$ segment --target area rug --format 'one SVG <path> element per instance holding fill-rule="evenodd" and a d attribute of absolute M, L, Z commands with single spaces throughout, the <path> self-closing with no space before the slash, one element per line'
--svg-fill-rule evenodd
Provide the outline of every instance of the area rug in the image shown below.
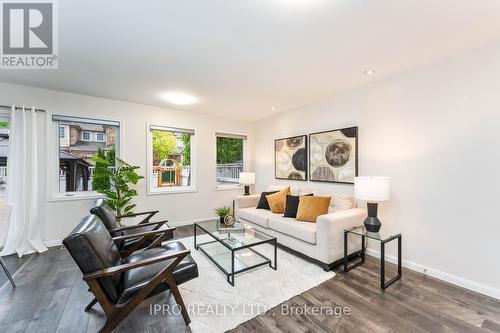
<path fill-rule="evenodd" d="M 277 272 L 268 266 L 264 266 L 236 275 L 234 287 L 229 284 L 224 273 L 201 252 L 194 249 L 193 236 L 179 240 L 189 249 L 199 268 L 199 277 L 181 285 L 180 289 L 192 321 L 190 325 L 192 333 L 222 332 L 232 329 L 244 322 L 310 289 L 335 276 L 335 272 L 326 272 L 320 267 L 282 250 L 278 249 L 278 267 Z M 274 249 L 273 245 L 259 245 L 258 251 L 268 257 L 273 259 Z M 197 237 L 198 244 L 211 239 L 208 235 Z"/>

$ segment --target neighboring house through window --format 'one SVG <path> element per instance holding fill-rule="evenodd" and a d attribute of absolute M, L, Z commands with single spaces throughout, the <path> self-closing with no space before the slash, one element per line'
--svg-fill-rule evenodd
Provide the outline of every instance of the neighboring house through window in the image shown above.
<path fill-rule="evenodd" d="M 93 179 L 95 164 L 91 157 L 99 156 L 106 159 L 114 167 L 116 157 L 119 157 L 120 132 L 119 130 L 120 126 L 119 122 L 58 115 L 53 115 L 54 130 L 59 130 L 57 146 L 58 171 L 53 173 L 57 180 L 54 185 L 55 191 L 60 193 L 75 192 L 84 192 L 93 190 Z"/>

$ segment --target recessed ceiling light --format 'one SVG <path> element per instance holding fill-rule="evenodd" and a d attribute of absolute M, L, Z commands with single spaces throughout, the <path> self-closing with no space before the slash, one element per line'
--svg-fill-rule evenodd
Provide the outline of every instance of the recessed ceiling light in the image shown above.
<path fill-rule="evenodd" d="M 170 103 L 178 105 L 188 105 L 193 103 L 197 101 L 197 99 L 193 96 L 187 94 L 181 93 L 173 92 L 171 93 L 167 93 L 162 95 L 163 99 Z"/>
<path fill-rule="evenodd" d="M 274 111 L 275 109 L 275 107 L 271 107 L 271 110 Z"/>
<path fill-rule="evenodd" d="M 367 69 L 369 70 L 365 70 L 364 73 L 366 75 L 372 75 L 376 72 L 372 69 Z"/>

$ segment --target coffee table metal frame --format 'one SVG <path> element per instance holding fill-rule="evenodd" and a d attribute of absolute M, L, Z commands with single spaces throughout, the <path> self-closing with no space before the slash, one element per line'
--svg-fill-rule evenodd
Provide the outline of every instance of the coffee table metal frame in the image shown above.
<path fill-rule="evenodd" d="M 277 239 L 258 230 L 254 229 L 256 231 L 270 238 L 250 244 L 242 245 L 234 248 L 226 244 L 224 241 L 230 239 L 231 233 L 227 232 L 227 237 L 223 238 L 218 237 L 208 230 L 203 227 L 203 222 L 200 223 L 194 223 L 194 248 L 203 252 L 227 277 L 227 282 L 233 286 L 235 285 L 235 275 L 262 266 L 267 265 L 277 271 Z M 221 244 L 231 251 L 231 272 L 229 272 L 220 264 L 206 251 L 200 246 L 213 243 L 217 242 Z M 235 252 L 246 249 L 248 249 L 265 260 L 260 263 L 237 270 L 235 270 L 234 259 L 235 261 Z M 274 245 L 274 265 L 272 265 L 272 260 L 254 249 L 252 247 L 267 243 Z M 215 240 L 197 244 L 197 229 L 199 228 Z"/>

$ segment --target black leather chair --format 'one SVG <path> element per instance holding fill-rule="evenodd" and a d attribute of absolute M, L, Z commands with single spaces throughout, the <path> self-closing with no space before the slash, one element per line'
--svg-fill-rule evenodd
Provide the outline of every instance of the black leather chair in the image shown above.
<path fill-rule="evenodd" d="M 113 211 L 105 202 L 102 198 L 95 200 L 94 206 L 90 210 L 91 214 L 97 215 L 105 225 L 112 237 L 124 236 L 156 230 L 167 230 L 164 228 L 169 228 L 166 220 L 151 222 L 150 220 L 158 211 L 143 212 L 120 216 L 115 216 Z M 128 238 L 117 243 L 118 246 L 121 252 L 129 254 L 135 251 L 149 246 L 154 240 L 154 235 L 141 238 Z M 143 215 L 147 215 L 139 223 L 125 226 L 120 226 L 118 221 Z M 170 232 L 164 239 L 169 240 L 173 238 L 173 232 Z"/>
<path fill-rule="evenodd" d="M 90 215 L 82 220 L 76 228 L 62 241 L 84 275 L 83 278 L 96 298 L 85 308 L 86 312 L 98 301 L 106 315 L 106 323 L 99 332 L 110 332 L 145 299 L 162 292 L 170 290 L 181 309 L 182 315 L 187 325 L 191 322 L 177 286 L 198 276 L 198 269 L 196 263 L 182 243 L 175 241 L 158 246 L 150 247 L 123 258 L 115 243 L 130 236 L 121 236 L 112 238 L 104 225 L 96 215 Z M 142 233 L 142 234 L 157 235 L 157 230 Z"/>

